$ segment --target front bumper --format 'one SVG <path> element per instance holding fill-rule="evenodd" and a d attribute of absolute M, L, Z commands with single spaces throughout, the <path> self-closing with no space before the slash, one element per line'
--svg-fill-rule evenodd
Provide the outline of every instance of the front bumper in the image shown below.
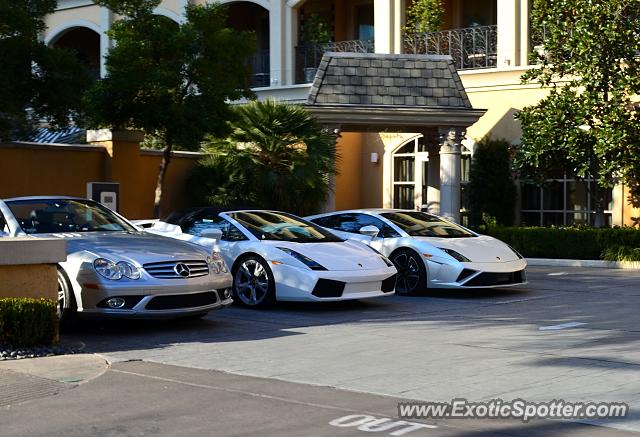
<path fill-rule="evenodd" d="M 281 264 L 282 265 L 271 265 L 276 285 L 276 299 L 284 301 L 337 301 L 372 298 L 393 295 L 395 287 L 395 276 L 397 272 L 395 267 L 387 267 L 369 270 L 349 271 L 323 271 L 305 270 L 292 266 Z M 393 284 L 390 288 L 389 283 Z"/>
<path fill-rule="evenodd" d="M 79 275 L 77 283 L 80 289 L 79 297 L 77 291 L 78 314 L 83 317 L 134 318 L 171 318 L 202 314 L 228 306 L 233 302 L 230 293 L 232 278 L 230 274 L 210 274 L 205 276 L 185 279 L 158 279 L 146 275 L 140 280 L 127 280 L 109 281 L 92 272 L 84 272 Z M 107 300 L 116 297 L 122 298 L 126 303 L 125 307 L 117 309 L 107 306 Z"/>
<path fill-rule="evenodd" d="M 524 259 L 497 263 L 443 263 L 427 260 L 429 288 L 447 288 L 468 289 L 479 288 L 477 289 L 512 287 L 526 285 L 527 283 L 525 268 L 528 265 Z"/>

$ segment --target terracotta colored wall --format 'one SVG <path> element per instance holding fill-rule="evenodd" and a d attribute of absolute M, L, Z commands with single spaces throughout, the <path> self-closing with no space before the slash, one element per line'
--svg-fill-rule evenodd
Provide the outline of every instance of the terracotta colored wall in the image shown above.
<path fill-rule="evenodd" d="M 92 181 L 99 181 L 104 180 L 104 162 L 107 154 L 103 148 L 94 146 L 83 146 L 15 144 L 0 144 L 0 198 L 31 195 L 53 195 L 86 196 L 86 183 Z"/>
<path fill-rule="evenodd" d="M 0 198 L 34 195 L 61 195 L 86 197 L 86 182 L 120 182 L 120 212 L 129 219 L 153 218 L 154 191 L 161 159 L 161 151 L 140 151 L 136 143 L 118 143 L 113 146 L 105 142 L 98 145 L 81 146 L 69 145 L 0 144 Z M 197 162 L 199 154 L 178 152 L 173 155 L 165 180 L 162 210 L 162 215 L 189 206 L 186 193 L 187 188 L 185 182 L 191 169 Z"/>
<path fill-rule="evenodd" d="M 339 173 L 336 177 L 335 182 L 335 209 L 338 210 L 359 208 L 361 200 L 361 175 L 362 133 L 343 132 L 337 143 L 338 153 L 340 157 L 338 168 Z"/>

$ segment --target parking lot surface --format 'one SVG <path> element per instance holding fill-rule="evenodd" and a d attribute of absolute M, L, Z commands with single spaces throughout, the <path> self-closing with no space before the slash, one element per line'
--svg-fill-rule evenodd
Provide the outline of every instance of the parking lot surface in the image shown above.
<path fill-rule="evenodd" d="M 433 291 L 414 297 L 396 296 L 374 300 L 323 305 L 282 304 L 271 310 L 256 311 L 237 307 L 212 313 L 200 321 L 152 323 L 87 323 L 67 338 L 85 343 L 87 351 L 98 353 L 114 363 L 114 370 L 129 368 L 131 360 L 143 360 L 145 366 L 164 365 L 153 369 L 198 369 L 228 372 L 227 378 L 260 377 L 264 387 L 292 383 L 302 391 L 315 389 L 308 385 L 338 388 L 342 394 L 385 399 L 384 407 L 348 407 L 361 413 L 364 409 L 384 417 L 397 417 L 396 400 L 449 401 L 454 398 L 466 398 L 472 401 L 521 398 L 530 401 L 618 401 L 630 403 L 631 411 L 629 418 L 591 422 L 608 428 L 580 427 L 581 434 L 593 429 L 614 434 L 619 430 L 640 431 L 640 304 L 640 273 L 633 271 L 596 269 L 530 267 L 527 288 L 461 292 Z M 525 435 L 578 432 L 574 428 L 552 429 L 562 422 L 548 420 L 527 424 L 493 420 L 489 429 L 509 434 L 528 430 Z M 344 414 L 326 411 L 298 429 L 317 431 L 297 435 L 340 435 L 358 430 L 334 427 L 314 429 Z M 444 424 L 450 435 L 481 435 L 487 424 L 479 420 L 448 419 Z M 139 376 L 111 371 L 91 384 L 105 383 L 104 378 L 143 378 Z M 211 415 L 224 411 L 194 397 L 193 406 L 210 408 Z M 248 415 L 256 410 L 249 404 L 236 407 Z M 288 416 L 279 416 L 275 405 L 273 420 L 289 421 Z M 224 435 L 251 435 L 247 432 L 219 434 Z"/>

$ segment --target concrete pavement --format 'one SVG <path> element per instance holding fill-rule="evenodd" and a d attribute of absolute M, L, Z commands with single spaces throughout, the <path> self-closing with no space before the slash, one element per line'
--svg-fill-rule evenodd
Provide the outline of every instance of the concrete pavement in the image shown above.
<path fill-rule="evenodd" d="M 409 437 L 438 436 L 602 436 L 602 428 L 560 421 L 538 420 L 526 424 L 512 420 L 479 420 L 463 419 L 398 421 L 397 404 L 401 399 L 259 378 L 144 362 L 122 362 L 115 364 L 100 377 L 56 396 L 0 409 L 0 435 L 13 437 L 62 435 L 69 436 L 137 436 L 145 435 L 179 436 L 308 436 L 312 437 L 365 436 L 373 432 L 381 436 L 405 435 Z M 380 421 L 377 425 L 356 424 L 360 418 L 374 418 Z M 616 437 L 632 434 L 611 429 L 607 434 Z"/>
<path fill-rule="evenodd" d="M 70 340 L 86 342 L 88 351 L 100 353 L 118 366 L 132 360 L 210 371 L 215 370 L 265 378 L 276 386 L 282 381 L 333 387 L 364 393 L 430 401 L 447 401 L 461 396 L 476 401 L 496 398 L 547 401 L 558 398 L 579 401 L 621 401 L 631 403 L 631 418 L 603 421 L 601 425 L 627 430 L 640 431 L 640 384 L 637 377 L 640 363 L 640 273 L 620 270 L 534 267 L 529 270 L 530 286 L 517 290 L 467 292 L 433 291 L 417 297 L 393 297 L 369 301 L 324 305 L 281 305 L 272 310 L 261 311 L 233 308 L 210 314 L 202 321 L 163 323 L 89 323 L 71 336 Z M 474 431 L 479 422 L 473 420 L 468 431 Z"/>

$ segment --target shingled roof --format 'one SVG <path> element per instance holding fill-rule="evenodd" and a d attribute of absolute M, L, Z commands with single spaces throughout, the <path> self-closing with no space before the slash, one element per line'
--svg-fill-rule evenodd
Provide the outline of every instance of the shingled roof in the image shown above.
<path fill-rule="evenodd" d="M 407 54 L 399 55 L 348 53 L 336 53 L 330 52 L 324 54 L 308 97 L 307 105 L 348 105 L 456 108 L 471 109 L 469 100 L 450 56 L 416 55 Z"/>
<path fill-rule="evenodd" d="M 430 128 L 451 127 L 468 127 L 477 121 L 486 111 L 472 108 L 451 57 L 445 56 L 394 54 L 336 53 L 330 52 L 323 55 L 305 106 L 321 124 L 344 130 L 359 131 L 371 131 L 392 130 L 410 132 L 420 132 Z"/>

